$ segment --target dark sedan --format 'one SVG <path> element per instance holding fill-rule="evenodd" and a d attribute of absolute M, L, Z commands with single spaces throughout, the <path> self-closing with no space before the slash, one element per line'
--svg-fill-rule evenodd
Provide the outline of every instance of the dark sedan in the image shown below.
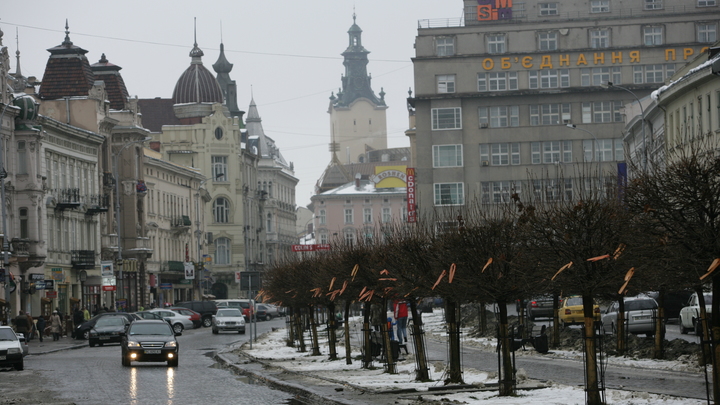
<path fill-rule="evenodd" d="M 179 345 L 175 337 L 183 334 L 180 332 L 174 332 L 168 323 L 163 320 L 139 320 L 132 323 L 124 334 L 121 344 L 121 349 L 122 365 L 126 367 L 130 366 L 132 361 L 147 362 L 167 362 L 168 367 L 177 367 L 179 362 Z"/>
<path fill-rule="evenodd" d="M 87 340 L 89 337 L 90 331 L 95 325 L 98 320 L 104 317 L 109 316 L 120 316 L 125 318 L 129 323 L 138 318 L 129 313 L 119 312 L 105 312 L 107 313 L 102 313 L 95 316 L 89 320 L 76 327 L 75 339 L 83 339 Z"/>
<path fill-rule="evenodd" d="M 124 316 L 107 316 L 99 318 L 89 333 L 89 346 L 93 348 L 96 344 L 101 346 L 106 343 L 120 343 L 122 339 L 122 335 L 126 330 L 130 322 Z"/>

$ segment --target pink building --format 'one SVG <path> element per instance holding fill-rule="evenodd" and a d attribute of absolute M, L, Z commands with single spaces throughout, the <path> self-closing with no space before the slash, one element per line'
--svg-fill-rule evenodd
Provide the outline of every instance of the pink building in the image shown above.
<path fill-rule="evenodd" d="M 407 200 L 405 166 L 394 166 L 382 167 L 375 167 L 375 174 L 368 179 L 362 179 L 358 175 L 355 181 L 311 197 L 314 216 L 315 242 L 319 244 L 348 242 L 353 244 L 359 237 L 370 238 L 376 237 L 383 226 L 407 221 Z"/>

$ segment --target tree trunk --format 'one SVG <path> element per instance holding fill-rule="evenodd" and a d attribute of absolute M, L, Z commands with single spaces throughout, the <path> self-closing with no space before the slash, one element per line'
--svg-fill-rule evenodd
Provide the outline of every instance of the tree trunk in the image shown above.
<path fill-rule="evenodd" d="M 586 383 L 587 405 L 602 405 L 602 401 L 599 388 L 599 382 L 595 336 L 595 331 L 594 302 L 592 296 L 585 294 L 582 296 L 583 302 L 584 322 L 585 354 Z"/>
<path fill-rule="evenodd" d="M 460 331 L 457 314 L 459 306 L 453 299 L 446 299 L 446 319 L 448 326 L 449 340 L 449 349 L 450 353 L 448 378 L 445 382 L 446 384 L 453 383 L 463 383 L 462 376 L 460 344 Z"/>
<path fill-rule="evenodd" d="M 351 366 L 352 362 L 352 352 L 350 338 L 350 326 L 349 324 L 351 300 L 345 300 L 344 323 L 344 332 L 345 350 L 346 364 Z"/>
<path fill-rule="evenodd" d="M 364 348 L 362 368 L 369 369 L 372 365 L 372 358 L 370 334 L 370 302 L 365 302 L 363 306 L 363 344 Z"/>
<path fill-rule="evenodd" d="M 655 320 L 655 330 L 654 345 L 653 358 L 658 359 L 664 359 L 665 321 L 665 291 L 663 289 L 659 291 L 658 300 L 658 308 Z"/>
<path fill-rule="evenodd" d="M 695 288 L 698 298 L 700 314 L 700 319 L 693 324 L 698 326 L 694 329 L 700 329 L 699 337 L 701 340 L 702 355 L 700 361 L 700 365 L 703 366 L 711 361 L 710 359 L 712 355 L 710 351 L 706 336 L 707 326 L 707 317 L 706 304 L 703 291 L 702 286 L 698 286 Z M 715 283 L 713 280 L 713 290 L 715 287 Z M 713 379 L 715 378 L 713 374 Z"/>
<path fill-rule="evenodd" d="M 558 348 L 560 342 L 559 333 L 560 335 L 559 326 L 559 297 L 557 293 L 553 293 L 553 338 L 552 340 L 554 348 Z"/>
<path fill-rule="evenodd" d="M 307 350 L 305 344 L 304 337 L 304 333 L 303 322 L 300 308 L 297 308 L 294 315 L 295 321 L 296 335 L 299 341 L 300 347 L 300 352 L 306 352 Z"/>
<path fill-rule="evenodd" d="M 716 405 L 720 399 L 720 366 L 720 345 L 716 344 L 720 341 L 720 299 L 716 298 L 720 296 L 720 281 L 716 275 L 713 279 L 712 289 L 714 298 L 711 304 L 711 331 L 714 344 L 711 345 L 713 351 L 712 355 L 713 367 L 712 377 L 713 389 L 713 395 Z"/>
<path fill-rule="evenodd" d="M 390 332 L 391 324 L 390 326 L 386 320 L 381 323 L 381 333 L 383 337 L 383 341 L 387 366 L 387 372 L 391 374 L 397 374 L 396 364 L 392 354 L 392 349 L 391 345 Z M 383 299 L 382 304 L 383 308 L 387 308 L 387 299 Z"/>
<path fill-rule="evenodd" d="M 337 360 L 336 341 L 336 333 L 337 323 L 335 313 L 335 306 L 334 302 L 329 303 L 327 308 L 328 312 L 328 333 L 329 355 L 329 360 Z"/>
<path fill-rule="evenodd" d="M 417 303 L 415 299 L 409 299 L 411 315 L 413 321 L 412 330 L 412 334 L 416 360 L 416 380 L 421 381 L 430 381 L 427 362 L 424 339 L 424 334 L 422 326 L 422 319 L 417 310 Z"/>
<path fill-rule="evenodd" d="M 286 314 L 286 321 L 288 332 L 287 347 L 295 347 L 295 337 L 294 314 L 294 307 L 287 307 L 288 314 Z"/>
<path fill-rule="evenodd" d="M 499 396 L 513 396 L 515 393 L 515 375 L 511 355 L 512 338 L 509 334 L 507 312 L 507 307 L 505 301 L 498 301 L 499 315 L 499 332 L 498 337 L 501 350 L 501 368 L 499 378 Z"/>
<path fill-rule="evenodd" d="M 626 349 L 626 344 L 625 321 L 626 315 L 623 296 L 618 296 L 618 309 L 617 316 L 616 325 L 615 325 L 617 334 L 616 339 L 617 352 L 621 355 L 625 353 Z"/>
<path fill-rule="evenodd" d="M 319 347 L 319 343 L 317 326 L 315 308 L 313 305 L 309 305 L 310 315 L 310 322 L 312 338 L 312 345 L 313 343 L 312 352 L 312 356 L 317 356 L 321 355 Z"/>

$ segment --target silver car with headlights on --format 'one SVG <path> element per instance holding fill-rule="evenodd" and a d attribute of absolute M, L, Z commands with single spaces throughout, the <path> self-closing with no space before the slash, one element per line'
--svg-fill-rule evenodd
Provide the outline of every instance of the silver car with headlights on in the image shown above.
<path fill-rule="evenodd" d="M 212 319 L 212 333 L 217 334 L 221 331 L 235 331 L 241 334 L 245 334 L 245 320 L 240 309 L 236 308 L 218 308 L 217 312 Z"/>

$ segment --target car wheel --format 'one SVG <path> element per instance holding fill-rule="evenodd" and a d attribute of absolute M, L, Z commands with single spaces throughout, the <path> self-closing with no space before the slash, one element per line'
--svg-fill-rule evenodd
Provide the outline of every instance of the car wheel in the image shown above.
<path fill-rule="evenodd" d="M 218 334 L 219 332 L 219 330 L 215 328 L 213 328 L 212 331 L 213 334 Z"/>
<path fill-rule="evenodd" d="M 18 363 L 15 363 L 14 365 L 14 369 L 18 371 L 20 371 L 24 370 L 24 360 L 22 360 Z"/>
<path fill-rule="evenodd" d="M 96 343 L 97 342 L 92 341 L 94 340 L 89 340 L 89 347 L 95 347 Z"/>
<path fill-rule="evenodd" d="M 89 331 L 85 331 L 84 333 L 83 331 L 82 337 L 83 335 L 83 339 L 88 340 L 89 340 Z"/>
<path fill-rule="evenodd" d="M 204 327 L 211 327 L 212 325 L 212 318 L 208 317 L 204 318 L 203 317 L 202 323 Z"/>
<path fill-rule="evenodd" d="M 265 319 L 266 321 L 270 321 L 272 320 L 272 316 L 268 314 Z"/>
<path fill-rule="evenodd" d="M 175 323 L 177 324 L 173 325 L 173 329 L 174 333 L 182 333 L 183 329 L 183 325 L 180 323 Z"/>
<path fill-rule="evenodd" d="M 698 320 L 693 320 L 693 330 L 696 336 L 701 336 L 702 334 L 701 332 L 702 326 L 701 322 L 696 321 Z"/>

